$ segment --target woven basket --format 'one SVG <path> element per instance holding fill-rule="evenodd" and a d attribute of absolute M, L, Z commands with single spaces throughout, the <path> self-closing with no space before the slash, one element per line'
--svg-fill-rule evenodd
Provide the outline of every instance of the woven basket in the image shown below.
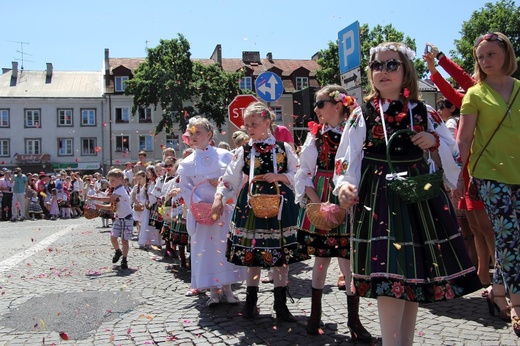
<path fill-rule="evenodd" d="M 270 218 L 278 216 L 280 204 L 281 196 L 279 188 L 278 183 L 275 183 L 274 185 L 276 189 L 276 194 L 252 194 L 253 182 L 258 181 L 265 181 L 262 175 L 260 175 L 253 178 L 250 183 L 249 190 L 249 204 L 253 210 L 254 214 L 257 218 Z"/>
<path fill-rule="evenodd" d="M 311 203 L 307 204 L 306 209 L 306 214 L 309 220 L 317 229 L 324 230 L 328 231 L 346 222 L 346 217 L 347 209 L 341 208 L 337 205 L 329 202 L 323 203 Z"/>
<path fill-rule="evenodd" d="M 196 222 L 205 225 L 213 225 L 218 219 L 212 217 L 212 203 L 203 202 L 193 203 L 193 196 L 194 192 L 200 185 L 209 182 L 201 182 L 194 187 L 191 192 L 190 199 L 190 210 L 195 218 Z"/>
<path fill-rule="evenodd" d="M 431 199 L 436 197 L 439 195 L 443 182 L 443 170 L 440 169 L 432 173 L 405 178 L 394 179 L 387 182 L 387 187 L 395 193 L 406 203 L 415 203 Z M 390 138 L 386 150 L 386 155 L 389 166 L 390 173 L 396 173 L 390 158 L 390 145 L 393 139 L 402 134 L 407 133 L 414 134 L 416 133 L 408 129 L 404 129 L 395 132 Z"/>
<path fill-rule="evenodd" d="M 87 219 L 91 219 L 95 218 L 99 216 L 99 212 L 97 209 L 93 208 L 87 208 L 85 207 L 83 211 L 84 213 L 84 217 Z"/>

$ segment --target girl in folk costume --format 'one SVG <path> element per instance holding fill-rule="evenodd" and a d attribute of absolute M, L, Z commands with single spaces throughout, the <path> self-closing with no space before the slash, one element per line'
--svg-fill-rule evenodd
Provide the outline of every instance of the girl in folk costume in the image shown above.
<path fill-rule="evenodd" d="M 240 192 L 232 220 L 226 255 L 229 262 L 242 266 L 248 267 L 247 282 L 247 297 L 243 313 L 243 318 L 252 318 L 258 314 L 257 297 L 261 268 L 274 267 L 274 308 L 278 319 L 286 321 L 296 321 L 286 306 L 287 285 L 289 264 L 301 260 L 297 238 L 296 222 L 298 207 L 294 202 L 293 183 L 298 164 L 298 159 L 294 151 L 288 143 L 276 142 L 271 130 L 271 112 L 263 103 L 257 102 L 248 106 L 244 112 L 245 126 L 251 138 L 247 145 L 237 148 L 234 158 L 220 181 L 213 206 L 213 212 L 220 216 L 225 208 L 225 201 L 235 197 L 238 190 Z M 254 211 L 249 205 L 249 188 L 251 184 L 255 194 L 273 194 L 277 190 L 272 186 L 276 183 L 281 193 L 282 200 L 275 216 L 267 218 L 256 217 Z M 252 179 L 262 174 L 265 181 L 256 181 L 252 184 Z M 243 185 L 243 175 L 248 175 L 250 181 Z"/>
<path fill-rule="evenodd" d="M 179 245 L 179 254 L 181 267 L 187 267 L 186 263 L 185 248 L 188 243 L 188 236 L 184 220 L 182 229 L 180 226 L 184 201 L 180 193 L 180 189 L 178 186 L 180 179 L 177 174 L 178 163 L 174 157 L 169 157 L 165 158 L 166 179 L 162 188 L 163 212 L 163 226 L 161 231 L 162 237 L 166 244 L 164 257 L 177 259 L 177 245 Z M 180 235 L 180 230 L 184 230 L 182 238 Z"/>
<path fill-rule="evenodd" d="M 36 191 L 32 191 L 32 195 L 30 199 L 29 209 L 28 213 L 31 218 L 31 220 L 35 220 L 35 218 L 38 214 L 39 217 L 43 214 L 43 210 L 39 202 L 40 202 Z"/>
<path fill-rule="evenodd" d="M 337 209 L 338 200 L 332 193 L 335 157 L 346 123 L 346 119 L 358 105 L 352 97 L 347 95 L 346 89 L 338 85 L 327 85 L 317 92 L 314 110 L 318 117 L 320 124 L 309 122 L 310 131 L 300 153 L 300 166 L 295 177 L 296 203 L 313 203 L 332 202 Z M 346 283 L 350 283 L 351 274 L 350 263 L 350 228 L 343 213 L 343 219 L 337 220 L 332 220 L 337 226 L 329 230 L 323 230 L 310 223 L 306 209 L 302 208 L 299 213 L 298 224 L 298 239 L 304 251 L 311 255 L 315 255 L 312 278 L 312 304 L 311 315 L 306 329 L 309 334 L 315 335 L 320 333 L 321 299 L 328 268 L 332 257 L 338 258 L 338 263 Z M 345 286 L 347 291 L 348 327 L 354 340 L 371 341 L 371 336 L 362 325 L 359 319 L 359 297 L 352 294 L 349 284 Z M 329 210 L 328 217 L 337 217 L 333 213 Z M 321 208 L 327 206 L 322 203 Z"/>
<path fill-rule="evenodd" d="M 151 167 L 153 171 L 149 176 L 153 181 L 153 185 L 154 187 L 151 193 L 155 198 L 153 199 L 153 203 L 150 203 L 150 210 L 149 225 L 154 227 L 159 230 L 163 229 L 162 228 L 163 220 L 162 216 L 159 212 L 159 208 L 162 204 L 161 193 L 164 182 L 164 171 L 162 166 L 160 163 L 154 166 L 148 166 L 146 170 L 148 171 L 148 167 Z"/>
<path fill-rule="evenodd" d="M 157 204 L 157 199 L 153 193 L 156 184 L 155 173 L 158 171 L 151 165 L 146 168 L 147 181 L 143 188 L 147 192 L 145 192 L 147 199 L 145 203 L 145 207 L 143 211 L 140 230 L 138 240 L 139 247 L 144 248 L 148 247 L 152 245 L 161 246 L 161 239 L 159 230 L 156 225 L 151 225 L 149 221 L 153 208 L 152 206 Z"/>
<path fill-rule="evenodd" d="M 226 241 L 232 209 L 231 205 L 225 205 L 225 211 L 220 220 L 210 225 L 196 221 L 194 211 L 194 203 L 212 203 L 214 197 L 219 178 L 224 172 L 233 156 L 230 152 L 210 145 L 214 131 L 212 124 L 206 118 L 196 117 L 190 121 L 188 130 L 191 144 L 195 151 L 181 162 L 177 171 L 180 178 L 179 185 L 182 197 L 188 208 L 187 223 L 187 230 L 191 237 L 191 288 L 199 290 L 209 288 L 211 294 L 207 306 L 214 306 L 220 302 L 223 297 L 228 303 L 235 304 L 239 302 L 231 290 L 231 284 L 243 281 L 245 277 L 245 270 L 225 261 Z M 206 215 L 206 219 L 211 220 L 211 215 Z M 222 288 L 222 296 L 219 295 L 219 288 Z M 216 215 L 213 220 L 217 220 Z"/>
<path fill-rule="evenodd" d="M 356 294 L 363 297 L 377 298 L 383 345 L 412 345 L 419 303 L 428 303 L 456 298 L 474 291 L 482 287 L 466 251 L 450 200 L 441 186 L 437 197 L 407 203 L 390 187 L 404 177 L 412 177 L 429 173 L 429 163 L 443 169 L 444 182 L 452 188 L 456 184 L 460 168 L 455 161 L 458 153 L 453 137 L 434 109 L 419 100 L 417 78 L 413 63 L 415 53 L 402 43 L 385 42 L 370 50 L 369 79 L 372 88 L 364 103 L 350 115 L 336 155 L 335 189 L 342 207 L 349 208 L 353 206 L 352 235 L 352 266 L 353 286 Z M 389 138 L 400 129 L 413 129 L 415 134 L 403 134 L 392 140 L 389 147 L 390 161 L 394 168 L 391 172 L 386 155 Z M 421 194 L 431 188 L 433 184 L 424 184 Z M 431 160 L 425 160 L 430 155 Z"/>
<path fill-rule="evenodd" d="M 111 219 L 114 220 L 114 214 L 111 210 L 105 209 L 99 209 L 99 216 L 101 217 L 102 221 L 102 227 L 110 227 L 109 222 Z M 109 184 L 107 180 L 103 178 L 100 182 L 100 188 L 96 196 L 105 197 L 107 197 L 109 192 Z"/>

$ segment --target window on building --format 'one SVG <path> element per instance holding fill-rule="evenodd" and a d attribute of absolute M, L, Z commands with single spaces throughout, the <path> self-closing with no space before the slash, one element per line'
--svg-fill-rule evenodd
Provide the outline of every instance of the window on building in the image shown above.
<path fill-rule="evenodd" d="M 139 136 L 139 150 L 141 151 L 152 152 L 153 150 L 153 136 L 146 135 L 143 135 Z"/>
<path fill-rule="evenodd" d="M 308 83 L 308 77 L 296 77 L 296 90 L 301 90 L 306 88 L 309 86 Z"/>
<path fill-rule="evenodd" d="M 0 127 L 8 127 L 10 126 L 9 111 L 8 109 L 0 109 Z"/>
<path fill-rule="evenodd" d="M 245 90 L 253 90 L 252 85 L 252 77 L 248 76 L 243 76 L 239 83 L 239 85 L 240 89 Z"/>
<path fill-rule="evenodd" d="M 58 126 L 73 126 L 73 110 L 71 109 L 59 109 L 58 112 Z"/>
<path fill-rule="evenodd" d="M 30 155 L 36 155 L 41 154 L 41 139 L 25 139 L 25 154 Z"/>
<path fill-rule="evenodd" d="M 125 90 L 125 81 L 128 81 L 130 77 L 126 76 L 116 76 L 115 79 L 115 92 L 124 92 Z"/>
<path fill-rule="evenodd" d="M 152 123 L 152 110 L 149 106 L 148 108 L 140 108 L 138 112 L 139 112 L 139 123 Z"/>
<path fill-rule="evenodd" d="M 58 138 L 58 156 L 72 156 L 74 151 L 73 150 L 73 138 Z"/>
<path fill-rule="evenodd" d="M 95 126 L 96 124 L 96 110 L 94 109 L 82 109 L 81 112 L 81 125 L 84 126 Z"/>
<path fill-rule="evenodd" d="M 3 157 L 10 157 L 10 140 L 8 139 L 0 139 L 0 156 Z"/>
<path fill-rule="evenodd" d="M 275 121 L 277 122 L 281 122 L 283 119 L 283 107 L 281 106 L 271 106 L 271 108 L 275 114 Z"/>
<path fill-rule="evenodd" d="M 128 123 L 129 121 L 129 117 L 130 111 L 129 107 L 122 107 L 120 108 L 115 108 L 115 117 L 116 123 Z"/>
<path fill-rule="evenodd" d="M 25 112 L 25 127 L 28 128 L 37 128 L 41 127 L 40 109 L 26 109 Z"/>
<path fill-rule="evenodd" d="M 85 156 L 93 156 L 97 155 L 96 146 L 96 142 L 97 144 L 96 138 L 81 138 L 82 150 L 82 155 Z"/>
<path fill-rule="evenodd" d="M 129 147 L 130 142 L 129 140 L 129 136 L 116 136 L 116 147 L 115 151 L 118 152 L 128 152 L 130 145 Z"/>
<path fill-rule="evenodd" d="M 179 136 L 177 135 L 167 134 L 166 137 L 165 144 L 167 148 L 172 148 L 177 151 L 181 150 L 180 145 Z"/>

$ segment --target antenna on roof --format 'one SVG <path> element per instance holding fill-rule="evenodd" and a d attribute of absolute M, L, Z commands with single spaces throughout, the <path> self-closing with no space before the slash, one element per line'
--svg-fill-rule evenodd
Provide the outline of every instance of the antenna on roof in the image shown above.
<path fill-rule="evenodd" d="M 16 52 L 21 54 L 21 59 L 14 59 L 20 61 L 21 61 L 21 70 L 25 69 L 24 68 L 24 61 L 31 62 L 33 61 L 27 60 L 25 59 L 25 55 L 30 55 L 31 57 L 31 54 L 25 53 L 24 50 L 24 45 L 29 45 L 29 42 L 16 41 L 10 40 L 10 42 L 19 43 L 21 48 L 20 50 L 16 50 Z"/>
<path fill-rule="evenodd" d="M 147 40 L 145 42 L 145 52 L 148 53 L 148 43 L 151 41 Z"/>

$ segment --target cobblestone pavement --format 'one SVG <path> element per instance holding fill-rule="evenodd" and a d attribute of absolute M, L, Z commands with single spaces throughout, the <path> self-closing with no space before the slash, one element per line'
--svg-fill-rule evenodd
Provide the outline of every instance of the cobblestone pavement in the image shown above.
<path fill-rule="evenodd" d="M 12 267 L 12 258 L 0 263 L 0 345 L 325 345 L 352 345 L 347 327 L 346 296 L 334 286 L 339 272 L 336 260 L 332 261 L 323 297 L 324 335 L 308 336 L 304 328 L 310 309 L 311 276 L 312 260 L 290 266 L 290 290 L 295 302 L 288 304 L 290 310 L 298 319 L 297 323 L 277 322 L 272 316 L 273 297 L 271 284 L 260 284 L 259 300 L 260 316 L 252 320 L 244 320 L 240 314 L 242 305 L 222 304 L 214 309 L 206 307 L 207 294 L 189 298 L 184 295 L 189 288 L 190 273 L 174 264 L 162 262 L 160 253 L 132 248 L 129 257 L 130 269 L 123 272 L 111 264 L 112 250 L 110 246 L 108 229 L 98 228 L 101 221 L 80 219 L 54 222 L 55 227 L 64 229 L 58 239 Z M 420 307 L 414 345 L 518 345 L 518 340 L 511 330 L 510 324 L 488 315 L 485 302 L 478 292 L 461 299 Z M 362 323 L 374 336 L 373 345 L 381 345 L 376 300 L 361 299 L 361 313 Z M 12 232 L 18 227 L 35 227 L 25 223 L 1 223 L 0 227 L 9 226 Z M 236 285 L 235 292 L 241 301 L 245 301 L 245 285 Z M 46 238 L 38 228 L 39 240 Z"/>

